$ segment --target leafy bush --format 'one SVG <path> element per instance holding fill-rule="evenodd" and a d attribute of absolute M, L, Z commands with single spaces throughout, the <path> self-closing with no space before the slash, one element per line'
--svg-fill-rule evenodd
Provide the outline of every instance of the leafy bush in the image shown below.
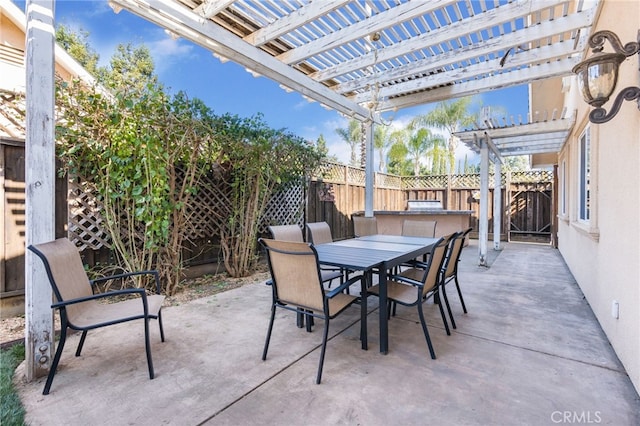
<path fill-rule="evenodd" d="M 229 182 L 231 186 L 230 211 L 227 221 L 222 224 L 220 231 L 221 243 L 226 270 L 233 277 L 240 277 L 250 275 L 254 269 L 256 260 L 256 242 L 261 218 L 270 200 L 277 189 L 293 181 L 303 179 L 313 170 L 318 167 L 323 155 L 317 147 L 283 129 L 276 130 L 269 128 L 260 115 L 245 119 L 230 115 L 223 115 L 215 121 L 214 127 L 221 152 L 215 162 L 221 165 L 228 165 Z"/>
<path fill-rule="evenodd" d="M 181 93 L 170 100 L 159 86 L 150 85 L 140 94 L 132 95 L 122 92 L 111 95 L 74 83 L 58 85 L 62 113 L 57 130 L 58 152 L 69 174 L 85 180 L 87 186 L 95 187 L 101 207 L 97 213 L 105 220 L 101 224 L 122 267 L 127 271 L 158 269 L 162 275 L 164 291 L 171 295 L 180 281 L 182 269 L 181 248 L 186 234 L 183 229 L 188 225 L 187 206 L 206 170 L 202 157 L 212 142 L 211 131 L 203 117 L 211 113 L 199 102 L 190 102 Z"/>
<path fill-rule="evenodd" d="M 279 186 L 304 177 L 320 163 L 323 154 L 313 145 L 283 129 L 275 130 L 268 127 L 260 115 L 245 119 L 230 115 L 216 116 L 199 100 L 189 101 L 182 93 L 170 99 L 158 85 L 148 84 L 145 91 L 119 92 L 113 95 L 74 83 L 57 85 L 61 115 L 57 129 L 58 154 L 66 166 L 64 171 L 85 181 L 88 190 L 96 193 L 100 205 L 95 214 L 103 219 L 101 223 L 122 268 L 128 271 L 158 269 L 162 275 L 165 294 L 172 295 L 177 288 L 182 275 L 183 262 L 181 255 L 184 241 L 189 232 L 193 196 L 204 183 L 203 176 L 217 174 L 217 184 L 229 186 L 229 202 L 219 206 L 223 219 L 219 231 L 225 266 L 230 276 L 239 277 L 251 275 L 256 261 L 256 242 L 260 218 L 273 194 Z"/>

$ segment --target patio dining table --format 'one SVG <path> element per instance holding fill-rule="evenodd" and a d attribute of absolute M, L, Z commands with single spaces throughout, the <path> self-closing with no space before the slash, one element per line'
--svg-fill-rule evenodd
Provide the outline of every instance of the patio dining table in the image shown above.
<path fill-rule="evenodd" d="M 362 271 L 365 277 L 365 286 L 371 286 L 374 273 L 377 269 L 379 289 L 379 327 L 380 353 L 388 354 L 388 321 L 386 308 L 387 300 L 387 271 L 405 262 L 430 252 L 438 238 L 408 237 L 396 235 L 389 235 L 377 234 L 328 243 L 315 245 L 319 260 L 321 264 L 343 268 L 354 271 Z M 366 316 L 367 304 L 367 290 L 361 292 L 361 315 L 362 319 L 361 324 L 362 349 L 368 349 Z"/>

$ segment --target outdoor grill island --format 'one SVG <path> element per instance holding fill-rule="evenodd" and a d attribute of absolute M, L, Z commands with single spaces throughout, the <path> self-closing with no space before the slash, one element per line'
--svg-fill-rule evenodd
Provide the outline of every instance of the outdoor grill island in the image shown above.
<path fill-rule="evenodd" d="M 437 221 L 436 232 L 436 237 L 441 236 L 462 230 L 471 226 L 471 216 L 474 210 L 445 210 L 439 200 L 407 200 L 407 210 L 374 210 L 373 214 L 377 219 L 378 232 L 381 234 L 400 235 L 402 230 L 402 224 L 405 219 L 431 221 Z M 364 216 L 364 211 L 353 212 L 353 216 Z"/>

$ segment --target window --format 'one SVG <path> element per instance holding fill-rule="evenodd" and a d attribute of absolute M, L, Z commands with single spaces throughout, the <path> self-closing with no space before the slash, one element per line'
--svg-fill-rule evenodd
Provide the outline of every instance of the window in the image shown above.
<path fill-rule="evenodd" d="M 579 220 L 588 222 L 590 218 L 590 177 L 591 169 L 590 136 L 589 128 L 587 128 L 580 138 L 579 149 L 579 180 L 580 184 L 579 189 Z"/>
<path fill-rule="evenodd" d="M 566 206 L 566 184 L 567 186 L 566 177 L 566 160 L 563 160 L 560 167 L 560 215 L 564 217 L 567 213 Z"/>

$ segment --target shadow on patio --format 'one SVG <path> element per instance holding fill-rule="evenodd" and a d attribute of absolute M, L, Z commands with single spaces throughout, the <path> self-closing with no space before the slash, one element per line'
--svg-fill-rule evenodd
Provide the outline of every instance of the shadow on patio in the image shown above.
<path fill-rule="evenodd" d="M 361 424 L 365 425 L 412 424 L 548 424 L 567 423 L 640 424 L 640 399 L 557 250 L 544 245 L 510 244 L 498 255 L 491 250 L 490 269 L 476 266 L 476 240 L 463 252 L 459 275 L 469 313 L 464 316 L 453 287 L 449 292 L 458 328 L 446 336 L 437 308 L 429 301 L 424 308 L 438 359 L 431 361 L 415 309 L 398 307 L 398 315 L 389 321 L 390 351 L 386 357 L 378 352 L 377 298 L 370 298 L 369 351 L 359 349 L 359 310 L 356 306 L 333 320 L 321 386 L 314 383 L 322 332 L 317 323 L 312 334 L 296 327 L 293 313 L 278 311 L 267 361 L 260 360 L 269 317 L 270 289 L 263 284 L 254 284 L 163 310 L 167 342 L 161 344 L 155 324 L 151 327 L 156 379 L 148 380 L 141 329 L 125 337 L 115 326 L 90 332 L 81 358 L 72 356 L 79 335 L 70 336 L 49 396 L 41 395 L 45 379 L 18 386 L 27 414 L 25 421 L 31 425 L 164 424 L 196 425 L 301 424 Z"/>

